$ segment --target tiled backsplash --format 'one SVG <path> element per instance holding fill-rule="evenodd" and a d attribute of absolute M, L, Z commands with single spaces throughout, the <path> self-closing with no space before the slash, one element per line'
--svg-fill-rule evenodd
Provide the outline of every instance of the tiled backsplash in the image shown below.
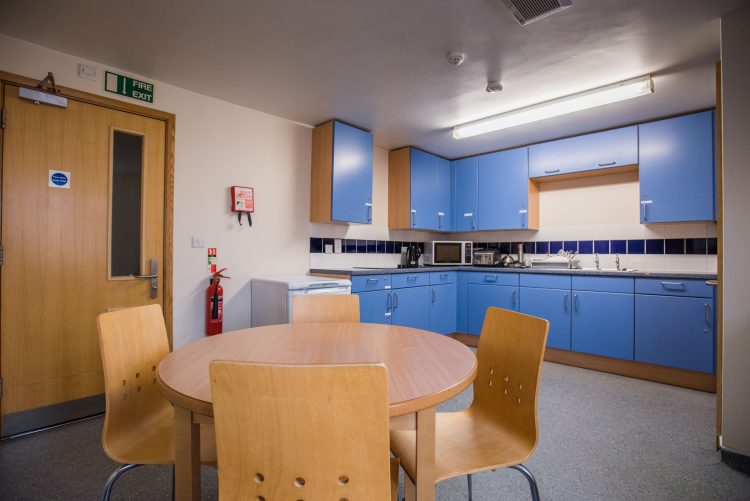
<path fill-rule="evenodd" d="M 325 268 L 332 267 L 336 268 L 367 267 L 387 267 L 401 264 L 401 250 L 411 244 L 418 245 L 424 252 L 424 242 L 370 240 L 363 240 L 324 238 L 310 237 L 310 268 Z"/>

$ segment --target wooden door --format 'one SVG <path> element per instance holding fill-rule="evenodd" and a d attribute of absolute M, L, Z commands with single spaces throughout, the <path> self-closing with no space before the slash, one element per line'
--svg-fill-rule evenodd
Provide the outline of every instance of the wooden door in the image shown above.
<path fill-rule="evenodd" d="M 67 109 L 21 100 L 18 87 L 6 84 L 2 91 L 7 124 L 3 132 L 2 183 L 2 241 L 5 259 L 2 265 L 0 355 L 3 390 L 1 405 L 4 436 L 12 432 L 5 427 L 28 411 L 43 411 L 49 422 L 35 422 L 40 425 L 55 424 L 55 406 L 101 395 L 105 391 L 95 317 L 111 309 L 163 302 L 165 163 L 165 121 L 69 98 Z M 157 260 L 159 276 L 156 297 L 151 297 L 151 280 L 134 278 L 130 274 L 150 274 L 152 258 Z M 50 170 L 69 171 L 69 188 L 52 187 Z M 67 409 L 64 419 L 74 417 Z"/>

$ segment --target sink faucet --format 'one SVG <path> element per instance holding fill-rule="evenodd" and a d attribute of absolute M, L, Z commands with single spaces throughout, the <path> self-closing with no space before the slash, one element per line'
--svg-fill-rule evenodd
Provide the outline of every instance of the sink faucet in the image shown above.
<path fill-rule="evenodd" d="M 615 258 L 615 262 L 617 271 L 621 271 L 620 266 L 620 258 L 619 253 L 616 253 Z"/>
<path fill-rule="evenodd" d="M 594 262 L 596 270 L 600 270 L 600 264 L 599 257 L 598 253 L 595 253 L 594 258 Z"/>

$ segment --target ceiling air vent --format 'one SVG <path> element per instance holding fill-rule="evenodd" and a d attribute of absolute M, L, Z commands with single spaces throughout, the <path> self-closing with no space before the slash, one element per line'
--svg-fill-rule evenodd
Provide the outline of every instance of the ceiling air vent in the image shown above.
<path fill-rule="evenodd" d="M 523 26 L 572 6 L 572 0 L 502 0 L 504 4 L 508 7 L 520 24 Z"/>

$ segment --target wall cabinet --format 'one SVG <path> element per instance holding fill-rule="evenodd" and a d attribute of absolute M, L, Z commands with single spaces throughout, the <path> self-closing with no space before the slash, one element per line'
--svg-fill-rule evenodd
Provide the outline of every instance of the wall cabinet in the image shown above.
<path fill-rule="evenodd" d="M 538 228 L 538 206 L 536 186 L 529 183 L 528 176 L 528 148 L 520 148 L 478 156 L 478 209 L 477 230 L 488 230 Z"/>
<path fill-rule="evenodd" d="M 451 167 L 453 194 L 454 204 L 453 208 L 454 218 L 454 227 L 455 231 L 472 231 L 477 229 L 478 193 L 478 158 L 477 156 L 453 161 Z"/>
<path fill-rule="evenodd" d="M 710 220 L 716 220 L 714 199 L 715 191 L 714 112 L 708 111 L 638 125 L 640 156 L 640 185 L 641 223 L 653 223 Z"/>
<path fill-rule="evenodd" d="M 450 161 L 415 148 L 407 147 L 389 153 L 389 227 L 401 229 L 417 229 L 439 231 L 452 231 L 451 170 Z"/>
<path fill-rule="evenodd" d="M 372 133 L 338 121 L 330 121 L 318 126 L 313 130 L 311 172 L 311 203 L 310 218 L 311 222 L 333 223 L 337 222 L 364 223 L 372 223 L 373 144 Z"/>
<path fill-rule="evenodd" d="M 612 130 L 578 136 L 529 146 L 529 178 L 536 178 L 622 167 L 638 164 L 639 159 L 638 138 L 637 126 L 632 126 Z"/>

